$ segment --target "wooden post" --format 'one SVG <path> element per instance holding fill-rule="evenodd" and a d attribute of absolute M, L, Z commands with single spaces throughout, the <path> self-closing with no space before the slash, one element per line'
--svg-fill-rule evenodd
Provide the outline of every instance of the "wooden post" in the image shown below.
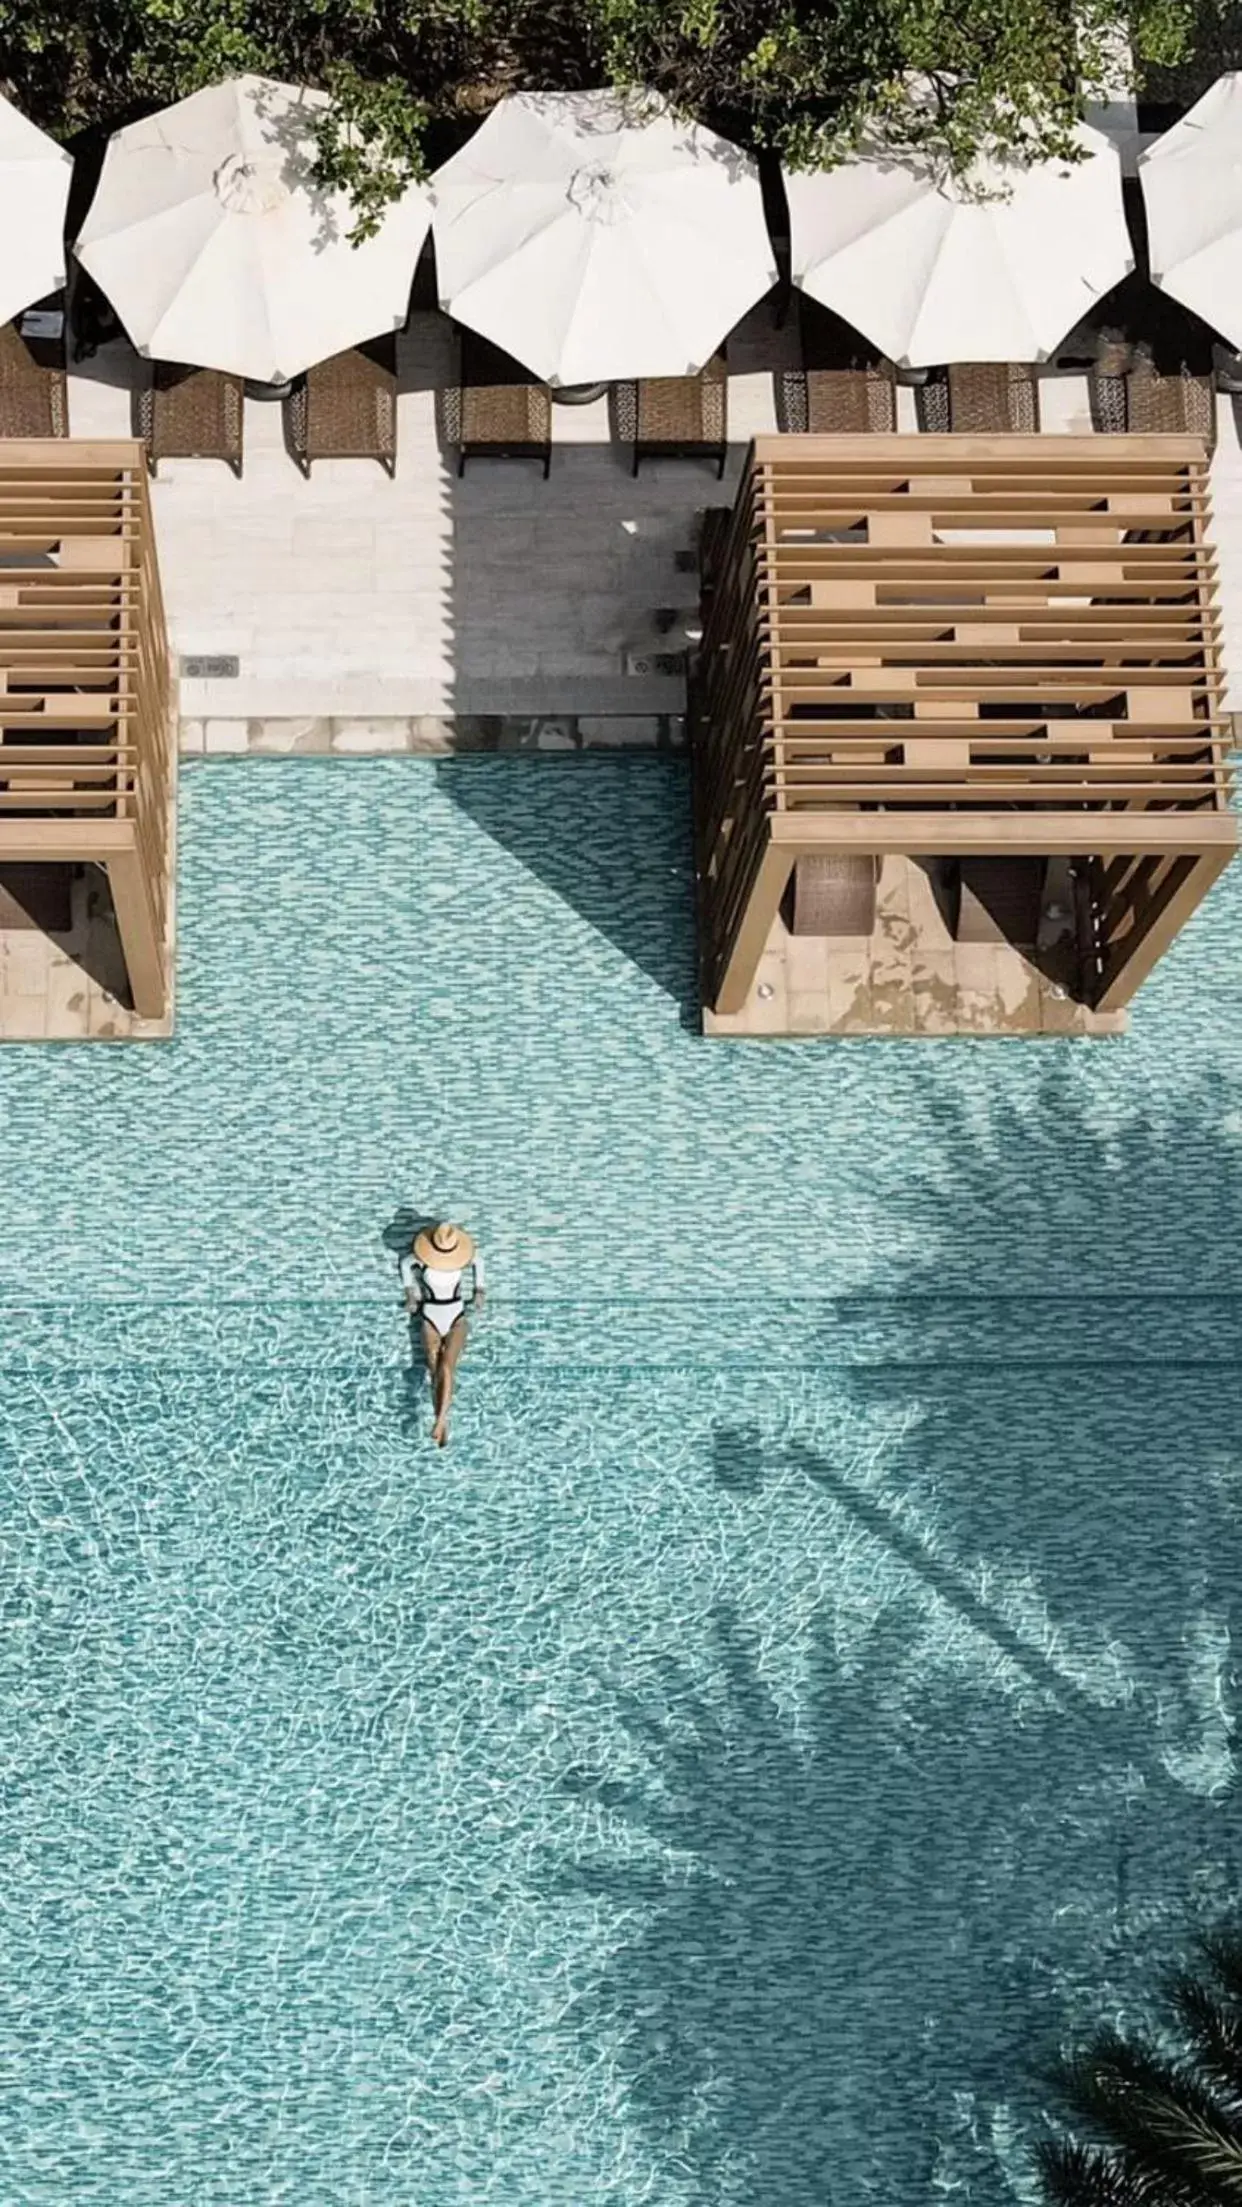
<path fill-rule="evenodd" d="M 143 1018 L 162 1019 L 167 1007 L 167 981 L 163 954 L 147 879 L 137 850 L 133 848 L 108 858 L 107 871 L 135 1011 Z"/>
<path fill-rule="evenodd" d="M 1161 903 L 1157 897 L 1115 952 L 1106 949 L 1105 986 L 1094 1007 L 1101 1012 L 1112 1012 L 1128 1002 L 1234 856 L 1232 847 L 1215 848 L 1200 855 L 1173 892 Z"/>
<path fill-rule="evenodd" d="M 713 1009 L 723 1014 L 738 1013 L 744 1006 L 795 861 L 793 853 L 769 841 L 764 852 L 717 991 Z"/>

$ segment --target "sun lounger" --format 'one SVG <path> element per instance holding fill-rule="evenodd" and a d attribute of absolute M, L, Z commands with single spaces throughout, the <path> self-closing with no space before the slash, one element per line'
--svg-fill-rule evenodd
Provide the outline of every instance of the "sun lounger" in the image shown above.
<path fill-rule="evenodd" d="M 1151 355 L 1141 349 L 1126 379 L 1126 427 L 1132 432 L 1160 434 L 1189 434 L 1202 438 L 1209 450 L 1214 446 L 1216 434 L 1215 390 L 1211 374 L 1196 374 L 1184 365 L 1167 372 L 1160 371 Z"/>
<path fill-rule="evenodd" d="M 504 351 L 468 330 L 462 329 L 460 345 L 460 383 L 444 392 L 444 433 L 446 441 L 458 447 L 458 475 L 464 474 L 467 459 L 480 457 L 531 458 L 541 462 L 545 479 L 549 473 L 551 450 L 551 403 L 549 388 Z"/>
<path fill-rule="evenodd" d="M 154 475 L 161 460 L 176 457 L 203 457 L 223 460 L 240 478 L 243 462 L 243 379 L 216 371 L 159 362 L 153 364 L 151 376 L 135 396 L 135 432 L 146 441 L 149 469 Z"/>
<path fill-rule="evenodd" d="M 891 363 L 879 361 L 861 368 L 807 369 L 805 376 L 807 429 L 814 433 L 892 433 L 896 427 L 895 379 Z"/>
<path fill-rule="evenodd" d="M 1161 321 L 1157 305 L 1152 313 L 1153 334 L 1134 342 L 1116 331 L 1102 333 L 1090 375 L 1092 425 L 1107 433 L 1191 434 L 1200 437 L 1211 451 L 1216 437 L 1215 379 L 1211 351 L 1200 342 L 1189 317 L 1167 314 Z"/>
<path fill-rule="evenodd" d="M 390 476 L 395 474 L 397 442 L 396 373 L 396 336 L 390 335 L 346 351 L 310 368 L 283 403 L 287 444 L 298 466 L 308 476 L 314 461 L 333 457 L 376 460 Z"/>
<path fill-rule="evenodd" d="M 1040 857 L 986 858 L 963 859 L 960 868 L 960 899 L 955 936 L 959 943 L 1005 943 L 1033 949 L 1038 938 L 1046 861 Z"/>
<path fill-rule="evenodd" d="M 711 460 L 716 466 L 718 478 L 723 475 L 727 457 L 727 372 L 724 354 L 718 354 L 695 376 L 641 379 L 631 387 L 633 414 L 633 472 L 636 476 L 643 459 L 660 457 Z"/>
<path fill-rule="evenodd" d="M 916 391 L 916 407 L 920 428 L 926 432 L 977 435 L 1034 433 L 1039 429 L 1038 390 L 1032 370 L 1024 363 L 954 363 L 934 373 Z"/>
<path fill-rule="evenodd" d="M 36 310 L 41 320 L 28 314 L 0 327 L 0 436 L 27 438 L 66 438 L 69 433 L 63 307 Z M 44 328 L 48 334 L 23 335 L 21 326 L 24 321 L 30 329 Z M 50 334 L 59 318 L 60 334 Z"/>
<path fill-rule="evenodd" d="M 1035 433 L 1039 430 L 1038 391 L 1035 375 L 1026 363 L 951 363 L 947 372 L 950 430 L 964 434 Z"/>
<path fill-rule="evenodd" d="M 799 857 L 795 866 L 791 933 L 798 936 L 869 937 L 874 930 L 876 905 L 876 863 L 873 856 L 825 855 Z"/>
<path fill-rule="evenodd" d="M 834 434 L 889 433 L 896 429 L 894 365 L 880 356 L 848 324 L 807 298 L 801 303 L 803 368 L 777 371 L 777 414 L 782 430 Z"/>

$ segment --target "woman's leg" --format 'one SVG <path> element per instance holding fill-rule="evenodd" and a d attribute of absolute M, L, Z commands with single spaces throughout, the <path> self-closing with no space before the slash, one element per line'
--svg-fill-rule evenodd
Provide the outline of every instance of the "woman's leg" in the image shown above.
<path fill-rule="evenodd" d="M 455 1369 L 466 1344 L 467 1328 L 465 1316 L 461 1314 L 456 1319 L 442 1343 L 433 1379 L 433 1392 L 436 1415 L 432 1434 L 438 1445 L 443 1446 L 447 1439 L 447 1421 L 453 1393 Z"/>

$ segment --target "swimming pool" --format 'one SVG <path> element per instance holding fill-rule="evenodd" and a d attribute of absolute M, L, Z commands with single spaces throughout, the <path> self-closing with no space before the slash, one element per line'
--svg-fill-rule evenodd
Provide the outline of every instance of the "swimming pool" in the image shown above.
<path fill-rule="evenodd" d="M 675 760 L 206 761 L 183 776 L 179 1035 L 171 1045 L 0 1053 L 4 1771 L 0 1794 L 0 2191 L 6 2201 L 98 2207 L 409 2207 L 641 2207 L 927 2207 L 1025 2198 L 1024 2151 L 1048 2096 L 1038 2070 L 1066 2027 L 1142 2002 L 1188 1927 L 1238 1894 L 1232 1720 L 1238 1612 L 1242 880 L 1222 884 L 1144 992 L 1125 1042 L 710 1045 L 697 1038 L 683 770 Z M 397 1294 L 395 1250 L 412 1212 L 461 1213 L 487 1247 L 492 1304 L 464 1366 L 451 1449 L 437 1453 Z"/>

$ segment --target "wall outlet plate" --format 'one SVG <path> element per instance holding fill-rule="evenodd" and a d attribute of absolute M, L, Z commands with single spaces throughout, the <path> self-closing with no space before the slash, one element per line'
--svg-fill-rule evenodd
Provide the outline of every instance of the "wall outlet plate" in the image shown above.
<path fill-rule="evenodd" d="M 647 648 L 628 649 L 624 655 L 624 670 L 626 674 L 641 677 L 656 677 L 675 678 L 683 676 L 686 670 L 686 651 L 660 651 Z"/>
<path fill-rule="evenodd" d="M 219 680 L 238 678 L 240 669 L 239 657 L 232 655 L 183 655 L 180 660 L 180 672 L 183 679 L 194 680 Z"/>

